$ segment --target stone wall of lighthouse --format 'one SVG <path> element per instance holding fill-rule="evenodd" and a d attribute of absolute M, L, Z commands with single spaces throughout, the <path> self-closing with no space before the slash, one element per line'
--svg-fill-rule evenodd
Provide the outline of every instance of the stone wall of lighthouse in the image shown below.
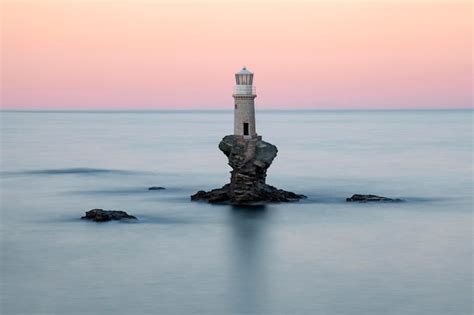
<path fill-rule="evenodd" d="M 256 135 L 255 107 L 254 102 L 256 95 L 244 95 L 234 94 L 235 107 L 234 114 L 234 135 L 243 136 L 255 137 Z"/>

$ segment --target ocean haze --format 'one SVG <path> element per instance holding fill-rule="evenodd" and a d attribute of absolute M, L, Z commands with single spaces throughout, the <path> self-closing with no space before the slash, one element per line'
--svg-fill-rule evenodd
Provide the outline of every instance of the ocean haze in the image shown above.
<path fill-rule="evenodd" d="M 226 158 L 217 148 L 219 141 L 233 130 L 233 111 L 43 111 L 1 111 L 1 314 L 361 314 L 408 314 L 463 315 L 472 313 L 472 110 L 312 111 L 257 111 L 257 132 L 280 149 L 277 157 L 269 169 L 267 182 L 280 188 L 307 195 L 308 199 L 301 202 L 247 208 L 191 202 L 189 196 L 197 191 L 219 187 L 228 182 L 230 176 Z M 124 210 L 140 219 L 135 223 L 116 222 L 101 224 L 79 220 L 91 208 Z M 344 199 L 356 193 L 370 193 L 407 200 L 402 203 L 370 204 L 346 203 Z M 149 186 L 164 186 L 167 190 L 147 191 Z"/>

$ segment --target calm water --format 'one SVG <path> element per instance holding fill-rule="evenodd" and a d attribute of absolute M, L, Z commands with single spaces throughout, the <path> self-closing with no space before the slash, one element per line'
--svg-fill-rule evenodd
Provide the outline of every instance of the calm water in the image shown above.
<path fill-rule="evenodd" d="M 450 314 L 472 314 L 472 111 L 352 111 L 262 112 L 257 113 L 257 129 L 264 139 L 278 146 L 280 153 L 269 170 L 268 182 L 282 188 L 308 195 L 309 199 L 301 203 L 272 205 L 250 209 L 189 202 L 189 196 L 197 190 L 219 187 L 228 181 L 230 167 L 216 145 L 223 136 L 232 132 L 232 112 L 48 112 L 3 112 L 1 122 L 2 159 L 1 194 L 1 314 L 364 314 Z M 79 217 L 90 208 L 123 209 L 140 218 L 138 223 L 98 223 L 80 221 Z M 343 199 L 355 193 L 371 193 L 406 199 L 406 204 L 347 204 Z M 165 191 L 147 191 L 153 185 L 167 187 Z"/>

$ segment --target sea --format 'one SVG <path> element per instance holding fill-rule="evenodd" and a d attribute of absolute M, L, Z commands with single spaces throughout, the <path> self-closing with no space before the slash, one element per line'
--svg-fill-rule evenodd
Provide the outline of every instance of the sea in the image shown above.
<path fill-rule="evenodd" d="M 223 136 L 233 133 L 233 111 L 171 111 L 1 111 L 1 181 L 0 314 L 19 314 L 125 314 L 215 314 L 430 315 L 469 315 L 473 313 L 473 110 L 441 110 L 283 111 L 261 110 L 257 112 L 257 131 L 266 141 L 278 146 L 278 155 L 268 171 L 267 183 L 309 197 L 299 202 L 247 207 L 190 202 L 190 194 L 219 187 L 229 182 L 230 168 L 218 145 Z M 93 208 L 123 210 L 139 219 L 135 222 L 116 222 L 99 223 L 81 220 L 85 212 Z M 345 199 L 356 193 L 379 195 L 406 200 L 400 203 L 348 203 Z M 165 190 L 147 190 L 151 186 L 163 186 Z"/>

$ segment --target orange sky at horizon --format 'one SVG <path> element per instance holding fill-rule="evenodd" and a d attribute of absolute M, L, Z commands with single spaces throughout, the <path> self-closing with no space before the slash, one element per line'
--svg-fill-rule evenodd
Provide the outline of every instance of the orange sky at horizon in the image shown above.
<path fill-rule="evenodd" d="M 149 1 L 3 1 L 2 6 L 1 106 L 6 109 L 136 109 L 187 108 L 194 109 L 233 108 L 232 89 L 234 85 L 234 74 L 244 64 L 254 73 L 257 92 L 256 107 L 261 108 L 369 109 L 418 108 L 468 108 L 472 106 L 472 5 L 470 1 L 303 1 L 283 2 L 261 1 L 239 3 L 186 1 L 171 2 Z"/>

